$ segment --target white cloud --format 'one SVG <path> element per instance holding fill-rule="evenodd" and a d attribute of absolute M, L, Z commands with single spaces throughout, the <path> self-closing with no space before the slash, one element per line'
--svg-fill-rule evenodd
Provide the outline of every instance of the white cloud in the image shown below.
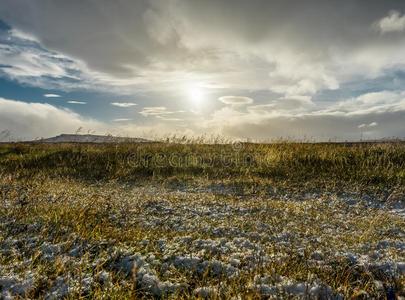
<path fill-rule="evenodd" d="M 84 117 L 66 108 L 60 108 L 50 104 L 44 103 L 30 103 L 14 100 L 0 98 L 0 127 L 2 129 L 0 133 L 0 141 L 9 141 L 30 140 L 49 137 L 65 133 L 75 133 L 80 127 L 82 132 L 91 132 L 97 134 L 110 134 L 120 136 L 158 138 L 168 134 L 176 132 L 176 128 L 167 123 L 146 125 L 139 124 L 133 125 L 130 119 L 119 119 L 113 120 L 114 124 L 99 121 Z"/>
<path fill-rule="evenodd" d="M 138 105 L 136 103 L 128 102 L 111 102 L 113 103 L 109 103 L 113 106 L 121 107 L 122 108 L 126 108 Z"/>
<path fill-rule="evenodd" d="M 13 79 L 19 79 L 28 81 L 28 78 L 37 77 L 50 77 L 54 78 L 71 77 L 67 70 L 69 67 L 69 62 L 63 60 L 56 54 L 28 46 L 5 45 L 0 44 L 0 61 L 4 62 L 10 67 L 2 68 L 3 72 Z"/>
<path fill-rule="evenodd" d="M 376 122 L 372 122 L 369 124 L 364 124 L 364 123 L 359 125 L 358 127 L 361 129 L 364 128 L 370 128 L 378 126 L 378 123 Z"/>
<path fill-rule="evenodd" d="M 87 102 L 72 100 L 68 101 L 67 102 L 67 103 L 74 104 L 78 104 L 83 105 L 87 104 Z"/>
<path fill-rule="evenodd" d="M 378 92 L 373 92 L 364 94 L 357 97 L 337 102 L 326 109 L 325 112 L 330 113 L 336 113 L 352 115 L 377 113 L 391 111 L 400 111 L 405 110 L 405 92 L 380 91 Z"/>
<path fill-rule="evenodd" d="M 249 98 L 250 97 L 238 96 L 223 96 L 218 99 L 218 100 L 223 103 L 230 105 L 241 106 L 253 103 L 253 99 Z"/>
<path fill-rule="evenodd" d="M 172 118 L 160 115 L 156 115 L 156 118 L 166 121 L 174 121 L 172 122 L 182 121 L 181 119 L 177 118 Z"/>
<path fill-rule="evenodd" d="M 171 114 L 175 113 L 168 110 L 166 107 L 161 106 L 157 106 L 153 107 L 144 107 L 139 113 L 144 116 L 146 117 L 151 116 L 159 116 Z"/>
<path fill-rule="evenodd" d="M 129 79 L 117 78 L 109 74 L 96 71 L 89 69 L 86 62 L 67 55 L 60 51 L 50 50 L 43 46 L 40 41 L 30 34 L 24 31 L 13 28 L 6 33 L 6 39 L 0 39 L 0 75 L 19 82 L 20 83 L 42 88 L 67 91 L 84 89 L 113 92 L 118 95 L 127 94 L 129 90 L 133 91 L 133 84 L 144 84 L 147 80 L 141 78 Z"/>
<path fill-rule="evenodd" d="M 115 122 L 125 122 L 132 121 L 132 119 L 128 118 L 119 118 L 112 120 Z"/>
<path fill-rule="evenodd" d="M 26 41 L 35 42 L 39 42 L 37 38 L 30 34 L 15 28 L 12 28 L 10 31 L 11 36 L 12 36 L 19 39 Z"/>
<path fill-rule="evenodd" d="M 372 122 L 368 124 L 364 124 L 364 123 L 359 125 L 358 128 L 361 129 L 366 128 L 370 128 L 378 126 L 378 123 L 376 122 Z"/>
<path fill-rule="evenodd" d="M 156 106 L 154 107 L 144 107 L 139 113 L 145 117 L 154 117 L 159 120 L 165 121 L 169 121 L 173 122 L 182 121 L 182 119 L 178 117 L 176 117 L 176 115 L 185 113 L 186 112 L 182 110 L 172 111 L 168 110 L 166 107 L 160 106 Z M 193 123 L 197 120 L 193 119 L 195 120 L 190 120 L 189 125 L 191 126 L 196 124 Z"/>
<path fill-rule="evenodd" d="M 376 23 L 377 27 L 381 33 L 397 32 L 401 32 L 405 30 L 405 15 L 400 15 L 402 14 L 398 11 L 392 10 L 394 11 L 390 11 L 388 15 L 383 18 Z"/>
<path fill-rule="evenodd" d="M 64 108 L 58 108 L 50 104 L 36 103 L 28 103 L 19 101 L 0 98 L 0 128 L 8 129 L 14 140 L 24 139 L 32 139 L 57 135 L 61 133 L 74 133 L 80 126 L 86 130 L 104 131 L 106 128 L 104 124 L 98 121 L 81 117 L 80 115 Z"/>
<path fill-rule="evenodd" d="M 44 94 L 43 96 L 47 98 L 57 98 L 62 97 L 60 95 L 56 94 Z"/>

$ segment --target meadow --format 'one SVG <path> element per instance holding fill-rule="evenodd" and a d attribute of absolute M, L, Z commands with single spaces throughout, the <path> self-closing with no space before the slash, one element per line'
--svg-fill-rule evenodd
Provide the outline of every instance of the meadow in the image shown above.
<path fill-rule="evenodd" d="M 292 299 L 396 298 L 405 297 L 405 142 L 370 143 L 297 143 L 282 141 L 269 144 L 243 143 L 228 143 L 220 140 L 212 141 L 178 139 L 151 143 L 69 144 L 15 143 L 0 144 L 0 298 L 44 298 L 49 299 L 72 298 L 123 299 L 146 298 L 183 299 Z"/>

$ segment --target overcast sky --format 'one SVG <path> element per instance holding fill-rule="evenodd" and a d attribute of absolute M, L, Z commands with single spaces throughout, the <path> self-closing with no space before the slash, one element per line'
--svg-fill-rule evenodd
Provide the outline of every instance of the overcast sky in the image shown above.
<path fill-rule="evenodd" d="M 405 137 L 405 0 L 349 0 L 345 1 L 323 0 L 192 0 L 0 0 L 0 139 L 31 139 L 78 131 L 129 136 L 155 137 L 168 134 L 213 135 L 254 140 L 280 138 L 329 140 L 354 140 L 362 138 Z"/>

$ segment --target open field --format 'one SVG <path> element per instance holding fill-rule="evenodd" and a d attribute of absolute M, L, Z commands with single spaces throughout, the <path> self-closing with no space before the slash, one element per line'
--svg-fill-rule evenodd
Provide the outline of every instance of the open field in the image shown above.
<path fill-rule="evenodd" d="M 150 143 L 146 144 L 63 144 L 53 145 L 5 144 L 0 146 L 0 298 L 100 298 L 247 299 L 287 298 L 331 299 L 356 298 L 386 298 L 405 297 L 405 143 L 319 144 L 280 143 L 276 144 L 247 144 Z"/>

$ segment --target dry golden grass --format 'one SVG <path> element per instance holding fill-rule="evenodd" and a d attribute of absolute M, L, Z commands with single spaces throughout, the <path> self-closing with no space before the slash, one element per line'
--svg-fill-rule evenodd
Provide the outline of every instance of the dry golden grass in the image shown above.
<path fill-rule="evenodd" d="M 211 299 L 266 298 L 327 298 L 338 297 L 380 298 L 405 295 L 405 218 L 392 208 L 403 200 L 405 149 L 403 144 L 337 145 L 328 144 L 220 145 L 171 144 L 157 143 L 140 145 L 7 145 L 0 148 L 0 295 L 33 298 L 51 297 L 112 299 L 153 298 L 189 299 L 206 296 Z M 191 154 L 202 159 L 194 164 L 176 164 L 175 160 L 156 163 L 158 155 L 163 153 L 168 157 L 184 157 Z M 249 157 L 250 161 L 224 163 L 231 155 Z M 142 153 L 134 162 L 131 153 Z M 390 194 L 394 200 L 388 204 L 384 202 Z"/>

